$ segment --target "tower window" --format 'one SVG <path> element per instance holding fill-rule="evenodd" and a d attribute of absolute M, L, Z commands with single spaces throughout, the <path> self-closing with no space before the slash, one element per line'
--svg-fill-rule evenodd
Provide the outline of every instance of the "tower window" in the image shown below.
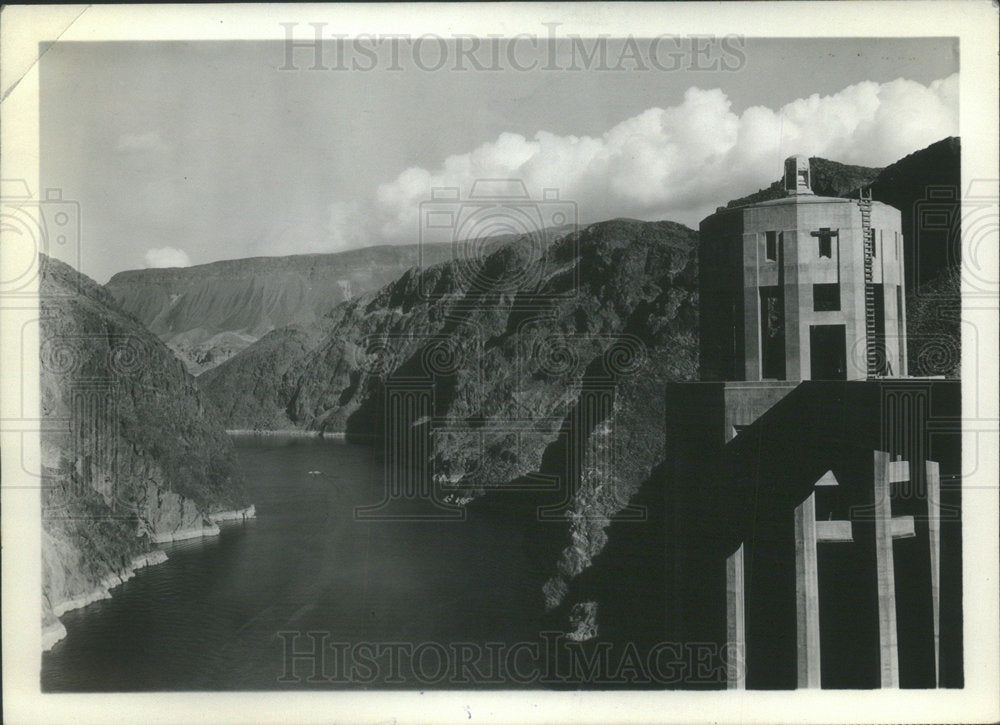
<path fill-rule="evenodd" d="M 761 371 L 762 379 L 773 379 L 784 380 L 786 375 L 784 301 L 783 287 L 778 286 L 765 286 L 759 288 L 761 333 Z"/>
<path fill-rule="evenodd" d="M 873 258 L 877 257 L 877 251 L 878 247 L 876 231 L 875 229 L 871 229 L 871 242 L 872 256 Z"/>
<path fill-rule="evenodd" d="M 811 232 L 811 236 L 818 238 L 818 251 L 820 257 L 832 258 L 832 240 L 839 236 L 839 231 L 828 228 L 820 228 L 820 230 Z"/>
<path fill-rule="evenodd" d="M 777 261 L 777 232 L 773 231 L 767 231 L 765 234 L 765 255 L 767 260 L 772 261 Z"/>
<path fill-rule="evenodd" d="M 841 309 L 840 298 L 840 285 L 836 283 L 830 284 L 813 284 L 813 305 L 814 311 L 838 311 Z"/>

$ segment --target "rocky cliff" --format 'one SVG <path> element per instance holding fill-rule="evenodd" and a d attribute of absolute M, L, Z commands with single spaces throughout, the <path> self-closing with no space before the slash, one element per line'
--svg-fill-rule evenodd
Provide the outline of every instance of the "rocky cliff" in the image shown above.
<path fill-rule="evenodd" d="M 291 326 L 271 331 L 245 352 L 199 375 L 199 385 L 208 392 L 214 406 L 220 413 L 228 429 L 239 430 L 289 430 L 297 427 L 297 421 L 290 416 L 288 394 L 280 381 L 294 362 L 303 358 L 325 339 L 321 331 L 334 325 L 328 320 L 324 320 L 325 326 L 318 323 L 308 328 Z"/>
<path fill-rule="evenodd" d="M 129 576 L 134 569 L 163 559 L 154 545 L 162 541 L 218 533 L 214 518 L 253 515 L 234 462 L 234 450 L 213 408 L 207 406 L 193 378 L 166 346 L 121 308 L 102 287 L 59 261 L 48 259 L 42 264 L 40 362 L 41 377 L 43 496 L 43 622 L 47 646 L 59 637 L 57 614 L 107 595 L 107 590 Z"/>
<path fill-rule="evenodd" d="M 399 277 L 406 269 L 419 264 L 428 265 L 441 261 L 450 250 L 448 245 L 377 246 L 331 254 L 315 254 L 230 260 L 184 268 L 134 270 L 118 273 L 105 285 L 121 306 L 148 327 L 179 356 L 193 375 L 212 368 L 275 329 L 290 325 L 311 326 L 337 303 L 379 288 Z"/>
<path fill-rule="evenodd" d="M 200 378 L 199 383 L 233 429 L 289 424 L 304 429 L 345 432 L 352 437 L 385 437 L 427 447 L 433 481 L 452 497 L 468 500 L 491 490 L 517 488 L 512 507 L 526 506 L 532 521 L 535 506 L 552 504 L 556 521 L 543 523 L 533 532 L 550 578 L 541 597 L 550 609 L 560 604 L 569 582 L 603 546 L 604 530 L 662 455 L 663 391 L 668 380 L 691 379 L 697 371 L 696 310 L 696 231 L 671 222 L 642 222 L 619 219 L 562 236 L 540 254 L 527 239 L 515 239 L 476 260 L 459 259 L 423 270 L 413 269 L 383 289 L 337 306 L 328 315 L 329 332 L 314 345 L 301 330 L 277 331 Z M 423 407 L 400 416 L 386 417 L 386 406 L 395 404 L 392 391 L 425 396 Z"/>

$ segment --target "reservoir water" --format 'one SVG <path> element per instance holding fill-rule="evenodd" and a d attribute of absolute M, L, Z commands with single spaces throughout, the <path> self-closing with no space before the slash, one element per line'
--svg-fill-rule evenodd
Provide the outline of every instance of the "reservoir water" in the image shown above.
<path fill-rule="evenodd" d="M 428 688 L 456 651 L 453 643 L 501 647 L 522 641 L 538 641 L 542 574 L 528 565 L 519 528 L 509 520 L 443 521 L 358 521 L 354 507 L 383 500 L 381 450 L 337 441 L 302 438 L 237 438 L 237 452 L 258 517 L 254 521 L 224 525 L 218 537 L 166 545 L 169 562 L 140 571 L 105 600 L 63 615 L 68 636 L 42 657 L 43 691 L 109 691 L 342 688 Z M 290 658 L 303 651 L 322 652 L 321 657 Z M 412 652 L 421 659 L 416 668 L 407 659 Z M 437 687 L 455 687 L 445 675 Z M 390 664 L 401 662 L 398 673 L 389 671 Z"/>

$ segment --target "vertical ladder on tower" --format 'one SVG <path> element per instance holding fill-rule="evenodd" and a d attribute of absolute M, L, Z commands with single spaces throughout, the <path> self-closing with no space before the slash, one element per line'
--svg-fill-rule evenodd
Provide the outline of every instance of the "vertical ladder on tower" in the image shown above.
<path fill-rule="evenodd" d="M 866 353 L 867 377 L 875 377 L 880 373 L 878 364 L 876 319 L 875 308 L 875 293 L 873 269 L 873 255 L 874 239 L 871 226 L 871 217 L 872 201 L 870 188 L 866 190 L 862 188 L 858 201 L 862 221 L 864 260 Z"/>

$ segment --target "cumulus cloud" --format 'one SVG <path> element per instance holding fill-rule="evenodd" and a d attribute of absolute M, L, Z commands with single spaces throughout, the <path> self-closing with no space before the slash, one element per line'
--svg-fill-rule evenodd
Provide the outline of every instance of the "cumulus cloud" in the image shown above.
<path fill-rule="evenodd" d="M 372 214 L 377 235 L 388 241 L 413 240 L 418 232 L 420 202 L 430 199 L 434 187 L 459 187 L 466 195 L 476 179 L 516 178 L 522 180 L 536 199 L 546 187 L 559 189 L 561 199 L 576 201 L 582 223 L 620 216 L 675 220 L 694 226 L 718 205 L 762 187 L 780 176 L 782 159 L 797 152 L 851 164 L 881 167 L 958 131 L 958 74 L 925 85 L 901 78 L 887 83 L 861 82 L 828 96 L 812 95 L 773 109 L 758 105 L 735 114 L 727 96 L 719 89 L 689 88 L 680 104 L 666 108 L 654 107 L 621 122 L 598 137 L 561 136 L 539 130 L 531 139 L 509 132 L 469 152 L 448 157 L 432 170 L 414 166 L 378 188 Z"/>
<path fill-rule="evenodd" d="M 187 253 L 182 249 L 171 247 L 162 247 L 160 248 L 150 248 L 144 255 L 145 267 L 150 268 L 186 267 L 192 265 Z"/>

